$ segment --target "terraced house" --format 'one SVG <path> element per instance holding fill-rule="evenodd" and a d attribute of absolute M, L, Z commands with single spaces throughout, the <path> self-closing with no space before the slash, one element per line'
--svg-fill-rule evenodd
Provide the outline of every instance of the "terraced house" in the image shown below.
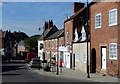
<path fill-rule="evenodd" d="M 64 31 L 65 30 L 61 29 L 57 31 L 51 35 L 47 38 L 46 39 L 49 51 L 50 61 L 52 60 L 50 59 L 56 59 L 54 60 L 58 61 L 61 59 L 59 58 L 64 59 L 63 56 L 63 54 L 61 50 L 60 49 L 64 44 Z"/>
<path fill-rule="evenodd" d="M 91 34 L 91 68 L 91 72 L 99 72 L 104 74 L 108 74 L 114 76 L 120 76 L 120 1 L 118 0 L 118 2 L 99 2 L 93 3 L 95 4 L 90 7 L 90 12 Z"/>

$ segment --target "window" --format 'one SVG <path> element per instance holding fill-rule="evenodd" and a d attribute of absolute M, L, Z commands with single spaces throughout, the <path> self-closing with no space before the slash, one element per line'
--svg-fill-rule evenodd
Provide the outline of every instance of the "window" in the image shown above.
<path fill-rule="evenodd" d="M 78 36 L 77 27 L 75 30 L 74 36 L 75 34 L 75 37 L 74 42 L 78 41 Z"/>
<path fill-rule="evenodd" d="M 66 42 L 68 45 L 69 37 L 69 33 L 67 31 L 66 36 Z"/>
<path fill-rule="evenodd" d="M 117 57 L 117 43 L 110 43 L 109 46 L 109 58 L 111 59 L 115 59 L 116 61 Z"/>
<path fill-rule="evenodd" d="M 82 32 L 81 30 L 82 36 L 82 37 L 81 41 L 85 41 L 86 39 L 86 33 L 83 25 L 82 28 Z"/>
<path fill-rule="evenodd" d="M 52 39 L 52 50 L 54 47 L 54 39 Z"/>
<path fill-rule="evenodd" d="M 113 9 L 109 11 L 109 26 L 117 25 L 117 9 Z"/>
<path fill-rule="evenodd" d="M 56 45 L 56 50 L 58 46 L 57 41 L 59 40 L 55 39 Z"/>
<path fill-rule="evenodd" d="M 100 13 L 96 15 L 95 18 L 95 27 L 96 29 L 101 28 L 101 13 Z"/>
<path fill-rule="evenodd" d="M 40 44 L 40 50 L 44 49 L 43 48 L 43 44 L 41 42 Z"/>
<path fill-rule="evenodd" d="M 80 61 L 80 54 L 78 53 L 74 54 L 77 55 L 75 57 L 76 61 Z"/>

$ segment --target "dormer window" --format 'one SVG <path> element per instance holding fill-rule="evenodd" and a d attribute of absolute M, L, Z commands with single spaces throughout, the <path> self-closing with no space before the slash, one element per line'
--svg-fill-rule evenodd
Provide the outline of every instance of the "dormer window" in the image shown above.
<path fill-rule="evenodd" d="M 82 37 L 81 41 L 85 41 L 86 39 L 86 33 L 83 25 L 82 27 L 82 31 L 81 29 Z"/>
<path fill-rule="evenodd" d="M 74 36 L 75 34 L 75 37 L 74 42 L 78 41 L 78 36 L 77 27 L 75 30 Z"/>

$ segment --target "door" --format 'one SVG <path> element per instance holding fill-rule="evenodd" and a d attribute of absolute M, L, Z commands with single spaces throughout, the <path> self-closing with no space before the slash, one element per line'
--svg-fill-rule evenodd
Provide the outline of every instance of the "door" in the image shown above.
<path fill-rule="evenodd" d="M 106 69 L 106 48 L 102 48 L 102 54 L 101 52 L 102 56 L 101 54 L 102 58 L 102 69 Z"/>
<path fill-rule="evenodd" d="M 92 53 L 90 65 L 90 72 L 92 73 L 96 73 L 96 49 L 94 47 L 92 50 Z"/>
<path fill-rule="evenodd" d="M 66 68 L 70 68 L 70 53 L 66 53 Z"/>

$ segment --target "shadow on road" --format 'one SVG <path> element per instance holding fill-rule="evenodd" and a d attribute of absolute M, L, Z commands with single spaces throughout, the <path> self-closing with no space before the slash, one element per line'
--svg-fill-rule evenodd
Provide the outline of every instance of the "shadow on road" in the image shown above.
<path fill-rule="evenodd" d="M 8 65 L 2 65 L 2 72 L 4 72 L 16 70 L 25 69 L 22 65 L 14 65 L 16 66 L 11 65 L 7 66 Z"/>
<path fill-rule="evenodd" d="M 14 75 L 12 76 L 19 75 L 21 74 L 16 74 L 12 73 L 14 74 L 1 74 L 4 76 L 9 76 Z"/>

